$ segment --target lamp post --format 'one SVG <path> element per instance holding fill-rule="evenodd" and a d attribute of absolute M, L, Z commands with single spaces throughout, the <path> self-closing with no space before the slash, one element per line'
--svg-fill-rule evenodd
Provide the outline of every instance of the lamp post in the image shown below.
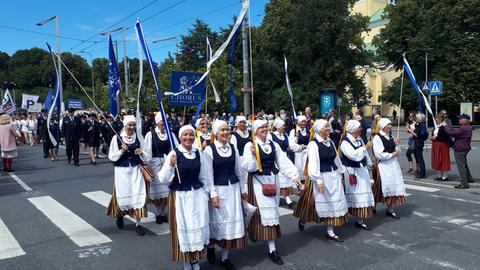
<path fill-rule="evenodd" d="M 78 53 L 81 53 L 88 54 L 90 56 L 91 64 L 91 76 L 92 84 L 93 98 L 93 102 L 96 103 L 95 100 L 95 91 L 94 76 L 93 59 L 93 57 L 91 53 L 83 50 Z"/>
<path fill-rule="evenodd" d="M 159 39 L 152 41 L 152 43 L 158 43 L 171 40 L 175 40 L 176 53 L 175 57 L 175 61 L 176 63 L 178 52 L 178 38 L 177 36 L 173 36 L 171 37 L 170 37 Z"/>
<path fill-rule="evenodd" d="M 425 81 L 428 85 L 428 51 L 434 50 L 431 48 L 427 47 L 429 48 L 422 48 L 421 50 L 425 52 Z M 429 124 L 428 117 L 428 110 L 426 110 L 425 113 L 427 117 L 426 118 L 426 124 L 428 128 L 428 122 Z M 430 96 L 431 88 L 428 96 L 429 104 L 431 104 L 431 94 Z M 432 115 L 432 121 L 435 121 L 434 118 L 436 116 Z"/>
<path fill-rule="evenodd" d="M 37 26 L 42 26 L 51 21 L 55 19 L 56 29 L 56 36 L 57 52 L 58 60 L 62 59 L 61 58 L 60 44 L 60 40 L 59 23 L 58 16 L 54 15 L 56 16 L 53 16 L 36 23 Z M 62 66 L 59 60 L 58 63 L 58 73 L 59 79 L 58 77 L 59 82 L 59 86 L 60 104 L 63 105 L 63 93 L 62 72 Z M 62 105 L 60 110 L 63 112 L 63 107 Z"/>

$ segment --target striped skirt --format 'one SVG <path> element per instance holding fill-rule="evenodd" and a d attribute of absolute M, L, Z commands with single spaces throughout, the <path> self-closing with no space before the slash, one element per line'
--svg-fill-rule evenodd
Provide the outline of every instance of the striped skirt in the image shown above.
<path fill-rule="evenodd" d="M 220 248 L 225 249 L 240 249 L 244 248 L 247 244 L 247 235 L 245 235 L 241 238 L 229 240 L 221 239 L 223 240 L 210 239 L 211 243 L 218 245 Z"/>
<path fill-rule="evenodd" d="M 349 208 L 348 211 L 353 217 L 360 218 L 372 218 L 373 214 L 372 207 L 366 207 L 362 208 Z"/>
<path fill-rule="evenodd" d="M 310 222 L 321 223 L 322 221 L 320 217 L 318 217 L 315 207 L 315 199 L 313 191 L 313 183 L 308 176 L 305 181 L 305 187 L 303 193 L 300 198 L 294 211 L 293 216 L 298 218 L 304 222 Z"/>
<path fill-rule="evenodd" d="M 168 206 L 168 198 L 162 198 L 158 199 L 148 199 L 147 202 L 148 204 L 152 204 L 156 206 L 157 207 L 164 207 Z"/>
<path fill-rule="evenodd" d="M 375 203 L 383 203 L 389 205 L 402 205 L 406 203 L 406 201 L 405 196 L 392 196 L 384 197 L 383 194 L 382 190 L 381 179 L 378 167 L 378 163 L 374 165 L 373 173 L 374 183 L 372 188 L 373 196 L 374 194 Z"/>
<path fill-rule="evenodd" d="M 204 251 L 189 252 L 185 253 L 181 252 L 178 238 L 177 233 L 176 219 L 175 212 L 175 191 L 171 190 L 169 193 L 168 200 L 169 220 L 170 224 L 171 242 L 172 252 L 171 256 L 172 260 L 177 262 L 184 261 L 182 262 L 200 261 L 203 259 Z"/>
<path fill-rule="evenodd" d="M 289 196 L 294 195 L 293 189 L 292 187 L 288 187 L 286 188 L 280 188 L 280 196 Z"/>
<path fill-rule="evenodd" d="M 253 215 L 248 226 L 248 234 L 250 239 L 257 240 L 275 240 L 281 237 L 280 225 L 270 226 L 263 226 L 261 222 L 260 213 L 258 208 Z M 252 175 L 248 175 L 248 203 L 252 204 L 253 206 L 258 207 L 254 191 L 253 184 Z"/>
<path fill-rule="evenodd" d="M 116 191 L 114 186 L 113 188 L 112 197 L 108 206 L 106 214 L 114 218 L 122 217 L 126 215 L 128 215 L 134 219 L 138 218 L 147 217 L 147 204 L 145 204 L 143 208 L 139 209 L 136 209 L 122 210 L 119 208 L 116 196 Z"/>

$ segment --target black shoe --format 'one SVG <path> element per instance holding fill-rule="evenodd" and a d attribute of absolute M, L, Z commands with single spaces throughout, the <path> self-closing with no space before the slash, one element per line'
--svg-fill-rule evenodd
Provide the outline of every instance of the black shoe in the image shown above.
<path fill-rule="evenodd" d="M 448 177 L 446 178 L 440 178 L 439 181 L 445 181 L 443 182 L 449 181 Z"/>
<path fill-rule="evenodd" d="M 355 227 L 358 228 L 368 231 L 372 230 L 370 229 L 372 228 L 370 228 L 364 223 L 359 223 L 357 220 L 355 223 Z"/>
<path fill-rule="evenodd" d="M 161 216 L 161 219 L 163 223 L 168 223 L 168 217 L 166 216 Z"/>
<path fill-rule="evenodd" d="M 433 180 L 440 181 L 442 181 L 442 178 L 441 177 L 437 177 Z"/>
<path fill-rule="evenodd" d="M 372 209 L 372 213 L 375 214 L 377 213 L 376 207 L 373 207 Z"/>
<path fill-rule="evenodd" d="M 252 238 L 250 235 L 249 238 L 250 242 L 254 243 L 258 241 L 257 240 Z"/>
<path fill-rule="evenodd" d="M 136 226 L 136 231 L 137 235 L 142 236 L 146 235 L 145 234 L 145 232 L 143 228 L 139 225 Z"/>
<path fill-rule="evenodd" d="M 421 179 L 425 178 L 425 175 L 417 174 L 415 176 L 416 179 Z"/>
<path fill-rule="evenodd" d="M 156 220 L 157 225 L 158 224 L 162 224 L 163 223 L 162 216 L 158 215 L 157 214 L 155 218 Z"/>
<path fill-rule="evenodd" d="M 71 160 L 68 160 L 67 164 L 70 165 L 71 164 Z"/>
<path fill-rule="evenodd" d="M 78 162 L 75 162 L 74 165 L 75 166 L 77 167 L 80 166 Z"/>
<path fill-rule="evenodd" d="M 465 186 L 460 184 L 460 185 L 455 186 L 456 189 L 469 189 L 469 186 Z"/>
<path fill-rule="evenodd" d="M 116 225 L 118 229 L 122 229 L 124 225 L 123 217 L 117 217 L 116 221 Z"/>
<path fill-rule="evenodd" d="M 300 231 L 304 231 L 306 223 L 304 221 L 300 220 L 298 222 L 298 228 Z"/>
<path fill-rule="evenodd" d="M 327 233 L 326 235 L 326 239 L 329 240 L 331 240 L 341 243 L 345 241 L 338 236 L 337 235 L 331 236 Z"/>
<path fill-rule="evenodd" d="M 474 180 L 469 180 L 468 183 L 474 183 Z"/>
<path fill-rule="evenodd" d="M 399 219 L 401 218 L 399 217 L 398 216 L 395 212 L 391 211 L 393 212 L 391 212 L 387 210 L 386 211 L 386 215 L 387 217 L 391 217 L 398 220 Z"/>
<path fill-rule="evenodd" d="M 48 155 L 44 155 L 44 158 L 48 158 Z"/>
<path fill-rule="evenodd" d="M 291 203 L 287 204 L 287 207 L 290 209 L 294 209 L 295 207 L 295 202 L 292 201 Z"/>
<path fill-rule="evenodd" d="M 224 269 L 231 270 L 236 270 L 236 268 L 231 262 L 228 258 L 227 259 L 221 262 L 220 264 Z"/>
<path fill-rule="evenodd" d="M 207 247 L 207 259 L 210 264 L 215 264 L 216 259 L 215 248 Z"/>
<path fill-rule="evenodd" d="M 96 161 L 94 161 L 92 162 L 93 166 L 96 166 Z"/>
<path fill-rule="evenodd" d="M 277 250 L 274 251 L 268 254 L 268 258 L 274 263 L 278 265 L 283 265 L 284 263 Z"/>

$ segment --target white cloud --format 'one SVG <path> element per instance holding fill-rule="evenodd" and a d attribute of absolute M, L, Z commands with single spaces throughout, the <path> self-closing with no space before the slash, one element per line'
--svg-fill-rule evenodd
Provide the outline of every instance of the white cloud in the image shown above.
<path fill-rule="evenodd" d="M 93 27 L 86 25 L 81 24 L 77 24 L 74 26 L 84 31 L 90 31 L 94 29 Z"/>

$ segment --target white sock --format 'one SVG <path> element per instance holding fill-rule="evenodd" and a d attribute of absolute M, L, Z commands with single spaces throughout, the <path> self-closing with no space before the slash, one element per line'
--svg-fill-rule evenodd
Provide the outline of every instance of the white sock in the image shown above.
<path fill-rule="evenodd" d="M 387 207 L 387 211 L 389 212 L 393 212 L 393 206 L 392 205 L 388 205 Z"/>
<path fill-rule="evenodd" d="M 448 173 L 447 175 L 448 171 L 442 171 L 442 179 L 444 179 L 448 178 Z"/>
<path fill-rule="evenodd" d="M 193 270 L 200 270 L 200 265 L 198 261 L 194 261 L 196 262 L 192 262 L 192 264 Z"/>
<path fill-rule="evenodd" d="M 161 209 L 161 215 L 163 216 L 167 216 L 167 210 L 166 206 L 162 206 Z"/>
<path fill-rule="evenodd" d="M 268 240 L 269 253 L 271 253 L 276 250 L 275 241 L 273 240 Z"/>
<path fill-rule="evenodd" d="M 135 221 L 136 226 L 139 226 L 141 221 L 141 218 L 137 218 Z"/>
<path fill-rule="evenodd" d="M 192 268 L 191 264 L 188 262 L 184 262 L 184 270 L 191 270 Z"/>
<path fill-rule="evenodd" d="M 334 229 L 333 231 L 333 226 L 329 225 L 327 225 L 327 233 L 328 235 L 333 237 L 334 235 L 335 237 Z"/>
<path fill-rule="evenodd" d="M 162 215 L 162 211 L 161 207 L 156 206 L 157 214 L 158 215 Z"/>
<path fill-rule="evenodd" d="M 286 203 L 288 204 L 292 203 L 292 201 L 289 196 L 286 196 L 285 199 L 286 199 Z"/>
<path fill-rule="evenodd" d="M 228 259 L 229 251 L 229 250 L 225 248 L 223 249 L 222 250 L 221 260 L 222 262 Z"/>
<path fill-rule="evenodd" d="M 443 172 L 444 171 L 437 171 L 437 178 L 442 178 Z"/>
<path fill-rule="evenodd" d="M 357 221 L 359 224 L 364 224 L 364 220 L 362 218 L 358 218 Z"/>

